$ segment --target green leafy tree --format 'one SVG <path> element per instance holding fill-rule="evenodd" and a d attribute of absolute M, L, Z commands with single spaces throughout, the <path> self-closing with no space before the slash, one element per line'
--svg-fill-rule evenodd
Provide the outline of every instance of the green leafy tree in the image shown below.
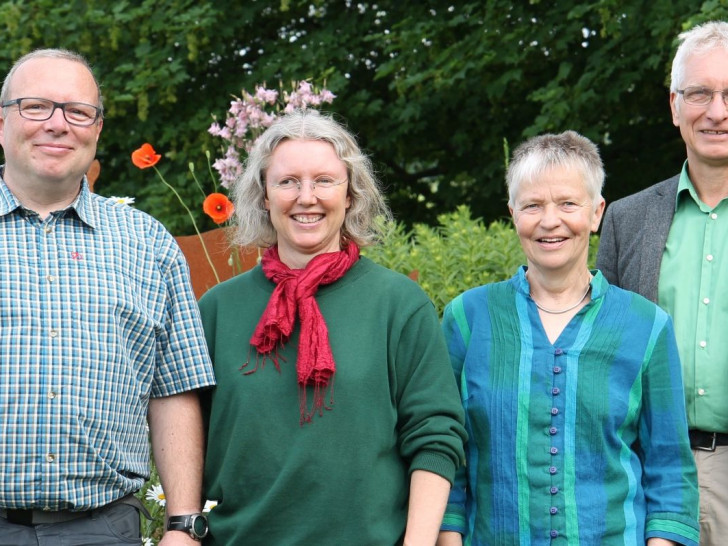
<path fill-rule="evenodd" d="M 200 2 L 196 0 L 68 0 L 0 1 L 0 27 L 5 31 L 0 56 L 7 66 L 20 55 L 36 47 L 66 47 L 86 54 L 103 84 L 107 112 L 99 149 L 102 170 L 99 191 L 108 195 L 135 195 L 138 206 L 158 216 L 176 234 L 192 232 L 188 219 L 173 195 L 130 165 L 129 153 L 147 141 L 164 156 L 158 167 L 196 212 L 198 197 L 187 163 L 194 162 L 197 173 L 206 172 L 205 150 L 219 157 L 221 144 L 207 132 L 213 116 L 224 117 L 230 97 L 261 83 L 276 85 L 304 79 L 325 85 L 338 96 L 330 108 L 351 127 L 378 167 L 396 216 L 410 226 L 417 222 L 436 223 L 438 215 L 467 203 L 476 216 L 492 220 L 506 215 L 503 175 L 508 149 L 535 133 L 576 129 L 600 144 L 607 171 L 606 197 L 610 201 L 677 172 L 684 158 L 684 147 L 670 119 L 666 84 L 676 35 L 688 26 L 710 18 L 728 18 L 728 8 L 714 0 L 697 4 L 683 0 L 482 1 L 356 2 L 349 0 L 278 0 L 238 2 Z M 199 212 L 201 226 L 213 227 Z"/>

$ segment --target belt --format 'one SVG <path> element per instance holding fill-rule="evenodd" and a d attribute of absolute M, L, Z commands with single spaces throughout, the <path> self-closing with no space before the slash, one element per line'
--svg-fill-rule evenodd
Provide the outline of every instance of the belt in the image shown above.
<path fill-rule="evenodd" d="M 67 522 L 83 518 L 92 517 L 93 514 L 119 504 L 128 504 L 140 508 L 141 502 L 132 494 L 128 495 L 96 509 L 81 511 L 64 510 L 54 511 L 23 509 L 4 509 L 0 508 L 0 517 L 6 519 L 9 523 L 29 526 L 41 524 L 54 524 Z"/>
<path fill-rule="evenodd" d="M 692 449 L 708 451 L 715 451 L 717 446 L 723 446 L 728 445 L 728 434 L 722 433 L 709 432 L 698 430 L 689 430 L 689 434 L 690 444 Z"/>

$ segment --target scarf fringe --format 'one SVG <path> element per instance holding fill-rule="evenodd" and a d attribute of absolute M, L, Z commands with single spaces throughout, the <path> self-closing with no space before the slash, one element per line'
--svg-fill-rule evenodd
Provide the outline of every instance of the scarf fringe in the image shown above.
<path fill-rule="evenodd" d="M 264 368 L 266 360 L 272 361 L 276 369 L 279 373 L 281 372 L 280 361 L 287 363 L 287 359 L 279 353 L 279 347 L 283 349 L 283 343 L 278 346 L 274 347 L 272 357 L 269 353 L 261 353 L 256 350 L 256 367 L 250 370 L 246 370 L 250 363 L 252 347 L 249 347 L 248 356 L 247 360 L 240 366 L 239 371 L 244 375 L 249 375 L 256 372 L 260 368 Z"/>
<path fill-rule="evenodd" d="M 332 377 L 330 383 L 318 383 L 314 384 L 313 403 L 309 411 L 307 399 L 307 390 L 306 385 L 299 384 L 299 399 L 300 421 L 301 426 L 312 422 L 313 418 L 316 413 L 321 417 L 324 410 L 331 411 L 334 405 L 334 378 Z M 326 394 L 327 390 L 329 394 L 329 401 L 327 405 L 326 401 Z"/>

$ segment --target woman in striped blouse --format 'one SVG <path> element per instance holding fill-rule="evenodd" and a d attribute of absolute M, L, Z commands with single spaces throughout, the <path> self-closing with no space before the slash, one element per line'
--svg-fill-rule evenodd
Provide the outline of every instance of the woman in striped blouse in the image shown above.
<path fill-rule="evenodd" d="M 461 470 L 452 491 L 438 544 L 487 545 L 656 545 L 698 543 L 698 496 L 695 470 L 688 442 L 680 366 L 670 317 L 650 301 L 609 284 L 598 270 L 588 270 L 589 236 L 597 230 L 605 207 L 601 192 L 605 173 L 596 146 L 574 131 L 536 137 L 519 146 L 508 169 L 509 209 L 528 262 L 509 281 L 473 288 L 458 297 L 446 308 L 443 325 L 465 408 L 468 435 L 467 467 Z"/>

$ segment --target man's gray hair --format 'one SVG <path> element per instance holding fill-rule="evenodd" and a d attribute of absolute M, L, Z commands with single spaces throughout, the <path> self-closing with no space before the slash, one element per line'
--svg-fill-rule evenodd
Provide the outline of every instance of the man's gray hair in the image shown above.
<path fill-rule="evenodd" d="M 103 117 L 103 103 L 101 91 L 99 83 L 95 76 L 91 67 L 86 58 L 79 54 L 68 49 L 38 49 L 26 54 L 18 59 L 13 65 L 4 80 L 0 93 L 0 103 L 10 99 L 8 95 L 12 79 L 19 67 L 26 62 L 34 59 L 43 58 L 65 59 L 66 60 L 79 63 L 86 67 L 92 76 L 96 85 L 98 97 L 98 102 L 97 106 L 101 109 Z"/>
<path fill-rule="evenodd" d="M 728 55 L 728 23 L 721 21 L 712 21 L 694 27 L 678 36 L 679 46 L 673 59 L 671 74 L 671 81 L 670 88 L 671 92 L 675 92 L 683 87 L 688 58 L 694 55 L 702 55 L 716 49 L 723 49 Z"/>

